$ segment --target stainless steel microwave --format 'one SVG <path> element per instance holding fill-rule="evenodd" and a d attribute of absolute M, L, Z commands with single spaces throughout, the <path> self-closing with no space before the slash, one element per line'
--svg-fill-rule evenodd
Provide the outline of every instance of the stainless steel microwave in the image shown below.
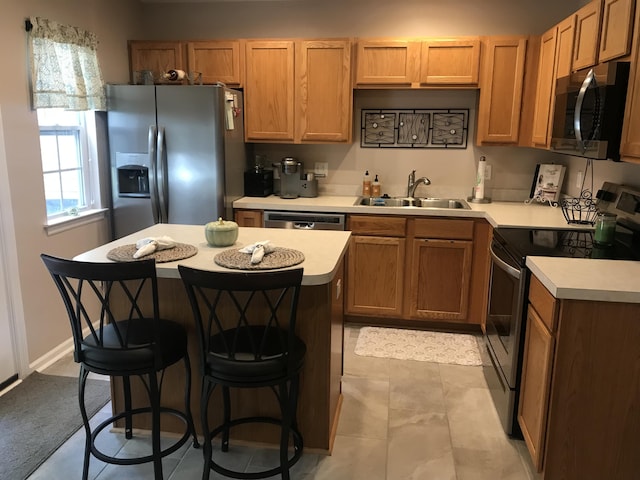
<path fill-rule="evenodd" d="M 600 160 L 609 159 L 620 160 L 620 145 L 629 72 L 629 62 L 607 62 L 588 69 L 579 70 L 566 77 L 562 77 L 557 80 L 553 121 L 552 138 L 550 148 L 554 152 Z"/>

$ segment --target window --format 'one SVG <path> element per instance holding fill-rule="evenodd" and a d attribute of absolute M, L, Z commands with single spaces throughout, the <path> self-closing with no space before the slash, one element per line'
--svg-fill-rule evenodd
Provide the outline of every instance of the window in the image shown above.
<path fill-rule="evenodd" d="M 55 109 L 37 109 L 40 134 L 40 140 L 47 218 L 52 219 L 67 215 L 76 215 L 83 211 L 98 207 L 94 200 L 98 198 L 97 183 L 97 173 L 91 161 L 90 146 L 87 124 L 88 113 Z"/>

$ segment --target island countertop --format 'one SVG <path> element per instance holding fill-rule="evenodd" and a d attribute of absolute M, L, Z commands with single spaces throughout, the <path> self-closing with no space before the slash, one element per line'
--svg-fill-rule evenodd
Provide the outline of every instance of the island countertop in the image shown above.
<path fill-rule="evenodd" d="M 238 239 L 232 247 L 210 247 L 205 240 L 204 225 L 157 224 L 74 257 L 77 261 L 103 262 L 108 261 L 107 253 L 114 248 L 122 245 L 135 244 L 138 240 L 148 237 L 168 236 L 177 242 L 189 244 L 197 247 L 198 253 L 190 258 L 157 264 L 157 275 L 161 278 L 179 278 L 177 265 L 181 264 L 193 268 L 216 271 L 237 271 L 220 266 L 214 262 L 215 255 L 227 249 L 239 249 L 257 242 L 269 240 L 274 246 L 298 250 L 304 254 L 305 260 L 300 264 L 289 268 L 304 267 L 303 285 L 322 285 L 331 282 L 336 273 L 342 258 L 347 248 L 351 231 L 305 231 L 286 229 L 273 229 L 240 227 Z"/>

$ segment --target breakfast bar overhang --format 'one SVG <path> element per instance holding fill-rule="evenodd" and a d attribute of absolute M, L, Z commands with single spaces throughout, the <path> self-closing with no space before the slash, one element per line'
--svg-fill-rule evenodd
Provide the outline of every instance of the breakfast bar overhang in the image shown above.
<path fill-rule="evenodd" d="M 232 271 L 214 263 L 215 255 L 226 249 L 238 249 L 254 243 L 269 240 L 271 245 L 298 250 L 304 254 L 304 262 L 288 268 L 304 268 L 304 273 L 298 311 L 297 333 L 307 345 L 306 361 L 302 372 L 297 418 L 306 448 L 311 451 L 331 453 L 340 410 L 343 349 L 343 319 L 344 257 L 349 243 L 350 231 L 305 231 L 240 227 L 237 242 L 232 247 L 215 248 L 208 245 L 205 239 L 204 226 L 193 225 L 157 224 L 150 227 L 74 257 L 78 261 L 101 262 L 110 261 L 106 254 L 117 247 L 133 244 L 142 238 L 168 236 L 177 242 L 195 246 L 198 250 L 195 255 L 185 259 L 157 264 L 157 270 L 161 317 L 181 323 L 188 332 L 189 352 L 193 371 L 192 392 L 192 411 L 197 428 L 200 432 L 200 381 L 199 360 L 193 316 L 177 267 L 178 263 L 193 268 L 218 271 Z M 279 409 L 273 393 L 267 388 L 232 392 L 231 401 L 234 415 L 278 416 Z M 170 367 L 164 374 L 162 393 L 162 405 L 177 408 L 183 404 L 184 388 L 183 369 Z M 278 431 L 270 426 L 252 425 L 249 429 L 240 426 L 232 431 L 233 436 L 245 441 L 278 444 Z M 134 407 L 144 405 L 148 401 L 144 385 L 132 378 L 132 392 Z M 213 425 L 222 421 L 222 401 L 215 392 L 209 408 L 209 416 Z M 161 419 L 162 430 L 166 432 L 183 432 L 183 424 L 170 417 Z M 123 403 L 122 384 L 112 380 L 112 401 L 116 409 Z M 150 423 L 146 418 L 139 418 L 134 427 L 148 430 Z"/>

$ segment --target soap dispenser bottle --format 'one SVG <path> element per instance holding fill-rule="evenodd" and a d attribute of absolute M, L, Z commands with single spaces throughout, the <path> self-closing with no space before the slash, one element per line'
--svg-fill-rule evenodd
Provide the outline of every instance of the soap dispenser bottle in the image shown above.
<path fill-rule="evenodd" d="M 371 189 L 371 195 L 374 197 L 380 197 L 381 193 L 381 185 L 378 179 L 378 175 L 376 173 Z"/>
<path fill-rule="evenodd" d="M 366 170 L 363 179 L 362 191 L 362 195 L 366 197 L 370 197 L 371 195 L 371 181 L 370 176 L 368 170 Z"/>

